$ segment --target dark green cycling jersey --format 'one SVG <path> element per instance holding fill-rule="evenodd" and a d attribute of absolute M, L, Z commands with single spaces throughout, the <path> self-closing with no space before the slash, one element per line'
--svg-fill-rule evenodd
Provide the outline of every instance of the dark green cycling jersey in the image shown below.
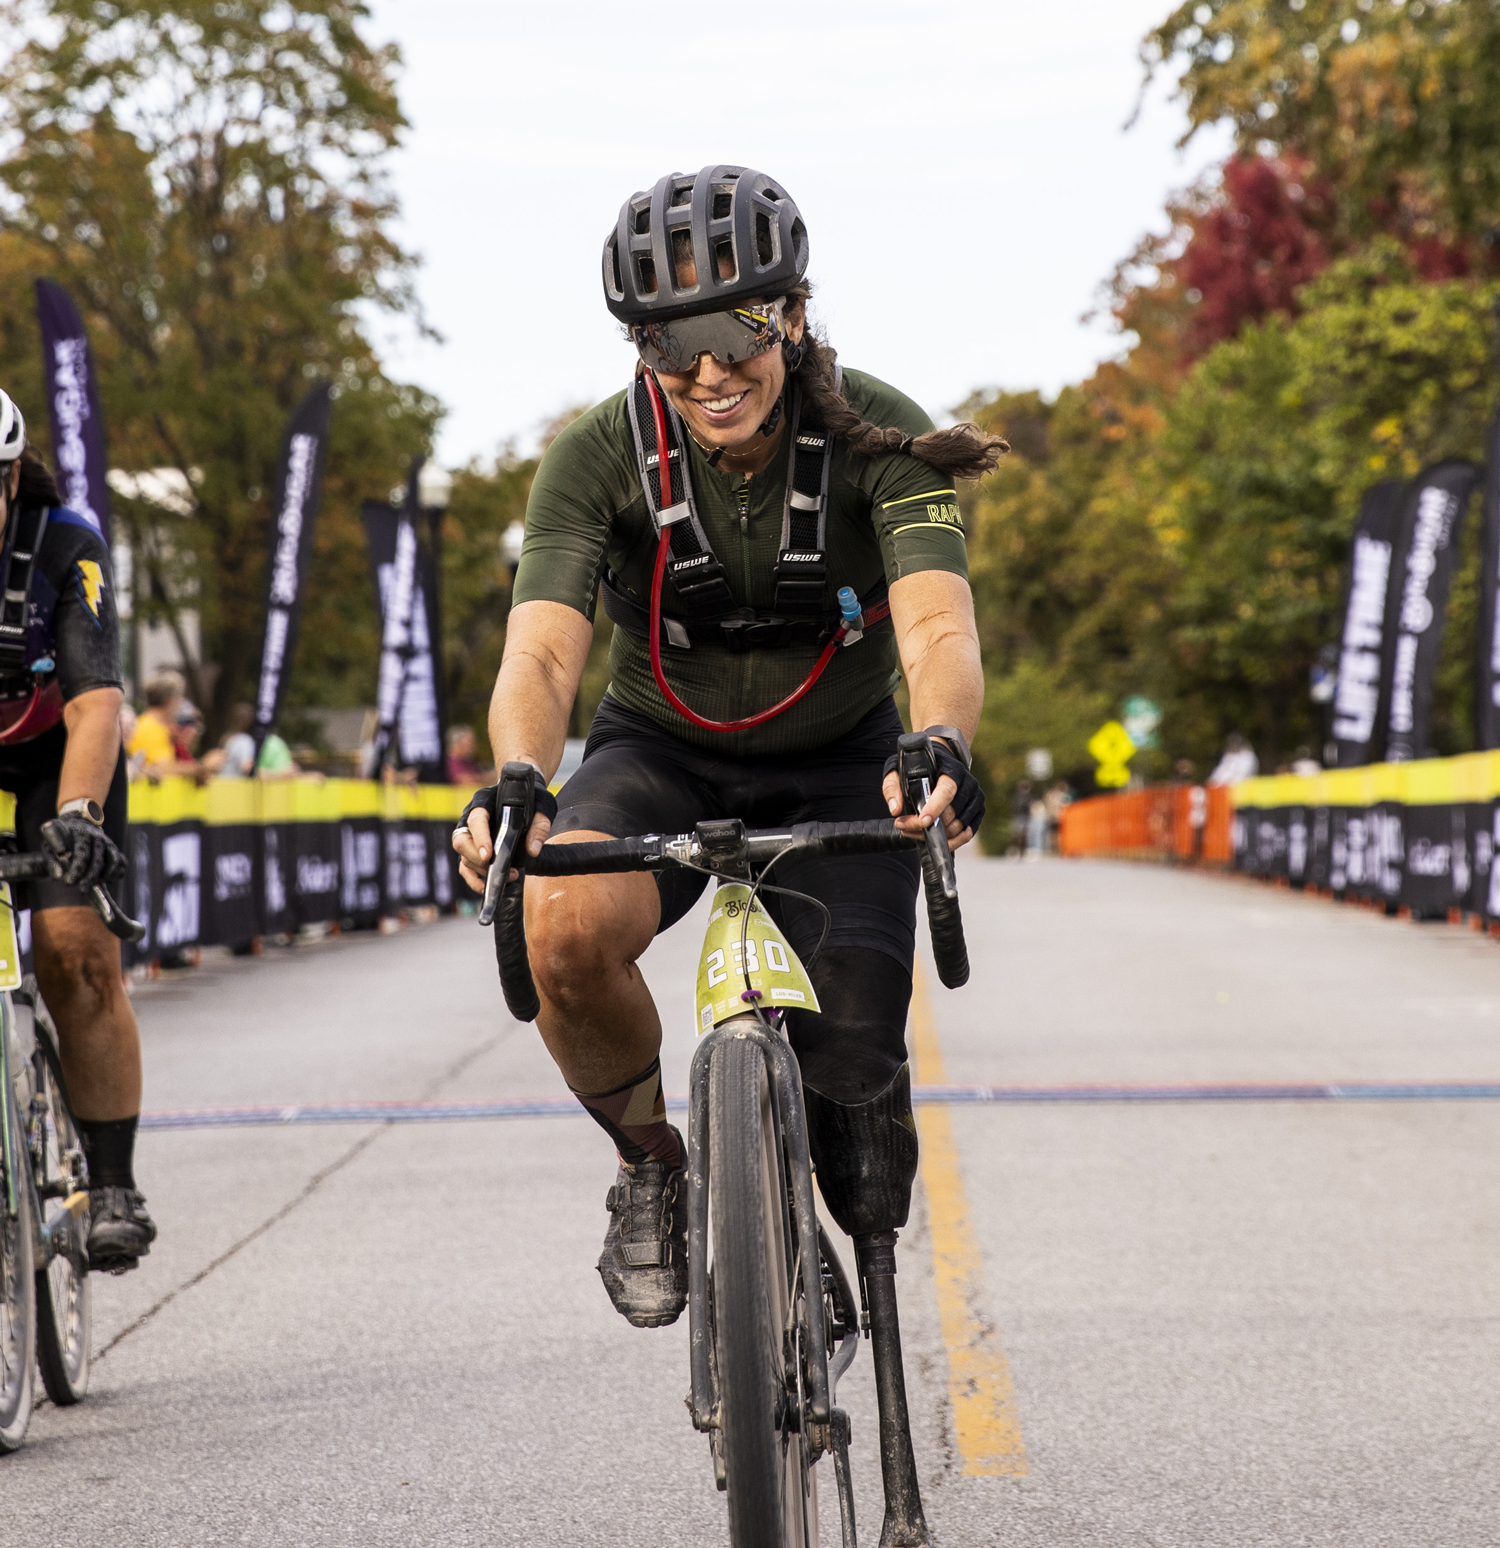
<path fill-rule="evenodd" d="M 622 390 L 577 419 L 548 448 L 531 490 L 513 601 L 553 600 L 593 617 L 600 578 L 607 565 L 625 592 L 647 606 L 656 549 Z M 858 457 L 836 442 L 830 472 L 827 527 L 828 607 L 838 587 L 851 586 L 860 597 L 905 575 L 933 569 L 968 576 L 962 523 L 952 479 L 910 455 Z M 896 687 L 900 658 L 888 620 L 868 630 L 861 641 L 839 649 L 813 689 L 790 710 L 753 730 L 728 734 L 699 730 L 669 706 L 654 682 L 646 639 L 616 627 L 609 657 L 612 696 L 687 742 L 734 756 L 793 753 L 824 745 L 843 736 Z M 768 469 L 749 478 L 711 468 L 700 447 L 686 438 L 697 513 L 738 605 L 772 610 L 786 486 L 785 443 Z M 799 686 L 821 653 L 813 644 L 736 652 L 719 645 L 695 643 L 689 649 L 663 647 L 663 670 L 676 694 L 702 716 L 721 721 L 743 718 L 773 705 Z M 933 428 L 918 405 L 870 375 L 847 370 L 842 381 L 845 398 L 865 420 L 916 436 Z"/>

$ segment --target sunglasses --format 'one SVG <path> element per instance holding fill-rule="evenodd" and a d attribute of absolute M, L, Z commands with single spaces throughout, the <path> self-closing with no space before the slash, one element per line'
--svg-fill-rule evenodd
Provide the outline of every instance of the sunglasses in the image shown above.
<path fill-rule="evenodd" d="M 722 365 L 731 365 L 765 353 L 780 344 L 786 336 L 780 302 L 765 306 L 751 305 L 662 322 L 634 325 L 629 334 L 648 368 L 678 374 L 692 372 L 701 354 L 712 354 Z"/>

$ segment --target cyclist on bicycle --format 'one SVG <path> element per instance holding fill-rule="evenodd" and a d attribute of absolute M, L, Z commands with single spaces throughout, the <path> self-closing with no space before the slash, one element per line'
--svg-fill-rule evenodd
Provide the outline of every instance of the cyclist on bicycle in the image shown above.
<path fill-rule="evenodd" d="M 15 829 L 20 848 L 50 853 L 59 879 L 34 881 L 17 888 L 16 906 L 31 908 L 33 954 L 39 987 L 58 1028 L 63 1069 L 88 1163 L 91 1217 L 87 1247 L 91 1267 L 120 1273 L 135 1266 L 157 1234 L 133 1175 L 133 1153 L 142 1089 L 139 1033 L 122 978 L 119 944 L 77 889 L 116 884 L 123 875 L 128 786 L 119 730 L 123 680 L 119 628 L 108 545 L 89 519 L 63 506 L 53 477 L 26 439 L 25 421 L 14 401 L 0 391 L 0 786 L 15 795 Z"/>
<path fill-rule="evenodd" d="M 869 375 L 837 371 L 834 350 L 808 328 L 807 233 L 795 203 L 776 182 L 745 167 L 708 166 L 694 176 L 672 175 L 627 200 L 602 255 L 606 303 L 640 352 L 632 385 L 573 422 L 548 449 L 534 482 L 489 731 L 495 760 L 532 763 L 540 792 L 527 852 L 558 842 L 687 830 L 704 818 L 738 817 L 751 826 L 889 817 L 902 811 L 893 753 L 903 728 L 891 693 L 905 669 L 914 728 L 940 728 L 938 786 L 911 828 L 942 820 L 952 845 L 968 841 L 985 807 L 966 754 L 982 705 L 982 677 L 954 479 L 988 472 L 1005 447 L 968 424 L 937 432 L 916 404 Z M 672 1323 L 686 1302 L 683 1140 L 664 1117 L 658 1013 L 635 962 L 654 936 L 684 916 L 707 881 L 676 871 L 528 881 L 524 906 L 542 1037 L 573 1092 L 614 1141 L 620 1162 L 599 1270 L 616 1309 L 638 1327 Z M 908 853 L 784 862 L 773 880 L 819 899 L 832 915 L 827 941 L 809 968 L 824 1011 L 790 1011 L 787 1029 L 806 1087 L 811 1149 L 829 1211 L 850 1235 L 904 1226 L 917 1156 L 904 1037 L 914 953 L 918 859 Z M 557 766 L 589 646 L 599 585 L 614 628 L 610 687 L 592 724 L 583 761 L 554 804 L 541 788 Z M 453 841 L 470 886 L 482 890 L 495 802 L 491 789 L 478 793 Z M 824 916 L 808 903 L 766 895 L 768 906 L 804 959 L 815 950 Z M 859 600 L 864 636 L 832 656 L 807 688 L 842 619 L 834 595 L 848 586 Z M 807 691 L 771 719 L 755 714 L 799 689 Z"/>

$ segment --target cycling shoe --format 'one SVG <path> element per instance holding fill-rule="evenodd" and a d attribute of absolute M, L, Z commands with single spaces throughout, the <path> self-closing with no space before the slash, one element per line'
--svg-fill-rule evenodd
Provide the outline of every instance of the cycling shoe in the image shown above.
<path fill-rule="evenodd" d="M 90 1270 L 120 1274 L 137 1267 L 139 1258 L 149 1253 L 150 1244 L 157 1236 L 157 1227 L 146 1210 L 144 1197 L 137 1189 L 118 1186 L 98 1186 L 90 1189 L 90 1226 L 87 1245 Z"/>
<path fill-rule="evenodd" d="M 646 1160 L 630 1168 L 621 1163 L 615 1184 L 605 1196 L 611 1219 L 597 1268 L 614 1307 L 635 1327 L 659 1327 L 675 1322 L 687 1302 L 687 1226 L 685 1170 L 672 1170 L 666 1161 Z"/>

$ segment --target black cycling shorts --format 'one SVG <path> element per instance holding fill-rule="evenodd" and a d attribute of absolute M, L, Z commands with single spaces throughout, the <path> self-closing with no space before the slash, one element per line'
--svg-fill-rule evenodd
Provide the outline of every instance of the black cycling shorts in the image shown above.
<path fill-rule="evenodd" d="M 809 752 L 755 757 L 721 757 L 681 741 L 649 719 L 606 695 L 593 719 L 582 764 L 562 788 L 552 834 L 594 830 L 615 837 L 689 832 L 702 819 L 739 818 L 750 828 L 773 828 L 804 821 L 855 821 L 890 817 L 881 789 L 884 766 L 904 729 L 893 699 L 883 700 L 840 740 Z M 914 955 L 919 858 L 913 853 L 841 857 L 788 857 L 777 864 L 767 880 L 817 897 L 831 913 L 829 947 L 862 947 L 883 951 L 910 973 Z M 816 948 L 823 923 L 822 912 L 804 901 L 763 893 L 768 909 L 804 960 Z M 703 892 L 709 878 L 674 867 L 655 874 L 662 901 L 659 933 L 682 919 Z"/>
<path fill-rule="evenodd" d="M 41 850 L 40 826 L 56 815 L 59 781 L 66 741 L 66 727 L 61 723 L 36 738 L 16 745 L 0 744 L 0 789 L 12 792 L 16 798 L 16 836 L 21 851 L 26 852 Z M 77 889 L 47 878 L 13 885 L 16 906 L 37 911 L 62 907 L 89 907 L 86 897 Z M 122 748 L 104 807 L 104 831 L 125 854 L 128 816 L 128 781 L 125 756 Z"/>

